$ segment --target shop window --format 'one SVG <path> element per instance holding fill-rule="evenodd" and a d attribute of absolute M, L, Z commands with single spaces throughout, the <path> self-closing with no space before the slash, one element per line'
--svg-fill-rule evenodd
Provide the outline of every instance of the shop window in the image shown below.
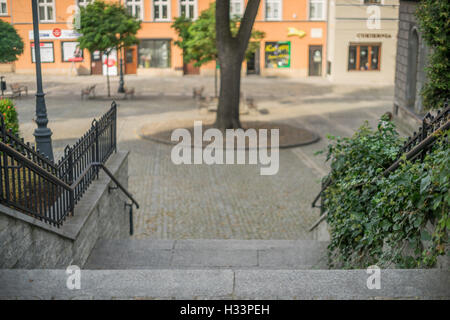
<path fill-rule="evenodd" d="M 197 0 L 180 0 L 180 16 L 184 16 L 187 18 L 193 19 L 197 18 Z"/>
<path fill-rule="evenodd" d="M 153 0 L 153 17 L 155 21 L 166 21 L 170 20 L 170 1 L 168 0 Z"/>
<path fill-rule="evenodd" d="M 230 3 L 230 17 L 235 18 L 239 18 L 243 16 L 243 0 L 231 0 Z"/>
<path fill-rule="evenodd" d="M 7 9 L 7 0 L 0 0 L 0 15 L 6 15 L 8 14 Z"/>
<path fill-rule="evenodd" d="M 265 19 L 268 20 L 276 20 L 274 21 L 282 20 L 282 0 L 266 0 L 265 3 Z"/>
<path fill-rule="evenodd" d="M 129 14 L 138 19 L 143 20 L 143 1 L 141 0 L 126 0 L 126 7 L 128 11 Z"/>
<path fill-rule="evenodd" d="M 61 42 L 62 54 L 62 58 L 63 62 L 70 62 L 74 61 L 79 62 L 83 61 L 83 51 L 79 46 L 79 42 L 75 42 L 65 41 L 66 42 Z"/>
<path fill-rule="evenodd" d="M 139 47 L 139 67 L 144 68 L 170 68 L 170 51 L 171 47 L 170 44 L 170 40 L 141 40 Z"/>
<path fill-rule="evenodd" d="M 55 13 L 54 0 L 38 0 L 38 4 L 39 20 L 41 22 L 53 22 L 55 19 Z"/>
<path fill-rule="evenodd" d="M 380 62 L 381 44 L 354 44 L 349 46 L 348 66 L 348 70 L 363 71 L 380 70 Z"/>
<path fill-rule="evenodd" d="M 290 48 L 291 50 L 290 42 L 265 42 L 265 68 L 290 68 Z"/>
<path fill-rule="evenodd" d="M 325 13 L 326 8 L 325 1 L 323 0 L 310 0 L 309 3 L 309 19 L 312 20 L 326 20 L 326 11 Z"/>
<path fill-rule="evenodd" d="M 44 63 L 53 63 L 54 61 L 54 51 L 53 42 L 40 42 L 40 50 L 41 62 Z M 34 42 L 31 43 L 31 48 L 32 62 L 34 63 L 36 62 L 35 57 L 35 53 Z"/>

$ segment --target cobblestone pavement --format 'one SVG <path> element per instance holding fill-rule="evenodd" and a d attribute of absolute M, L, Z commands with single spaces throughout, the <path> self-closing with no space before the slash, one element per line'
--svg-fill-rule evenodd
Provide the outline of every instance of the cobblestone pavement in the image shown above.
<path fill-rule="evenodd" d="M 268 114 L 253 115 L 252 120 L 268 120 L 285 121 L 292 125 L 303 127 L 318 133 L 322 138 L 318 143 L 301 147 L 280 150 L 280 168 L 278 174 L 271 176 L 260 176 L 258 165 L 174 165 L 170 159 L 171 147 L 139 138 L 137 132 L 143 125 L 173 119 L 197 119 L 199 114 L 192 99 L 188 98 L 193 88 L 203 84 L 208 85 L 207 91 L 212 92 L 213 79 L 204 77 L 166 78 L 162 79 L 127 77 L 128 84 L 136 85 L 138 94 L 134 100 L 119 100 L 118 136 L 120 149 L 130 150 L 129 169 L 129 187 L 142 207 L 135 214 L 135 238 L 173 239 L 311 239 L 308 228 L 319 215 L 318 209 L 311 209 L 311 202 L 320 188 L 320 178 L 328 172 L 323 156 L 314 156 L 315 152 L 326 147 L 326 134 L 350 136 L 366 119 L 374 125 L 381 114 L 392 109 L 393 88 L 389 86 L 379 86 L 332 84 L 323 79 L 296 80 L 255 78 L 249 77 L 242 80 L 246 94 L 254 96 L 260 108 L 268 110 Z M 95 100 L 80 101 L 79 89 L 89 83 L 104 81 L 101 77 L 82 77 L 66 78 L 53 76 L 44 78 L 46 85 L 46 99 L 55 152 L 58 156 L 66 144 L 72 143 L 89 128 L 92 118 L 97 117 L 108 109 L 111 100 L 103 97 Z M 34 97 L 29 97 L 17 99 L 22 134 L 26 140 L 33 141 Z M 30 85 L 35 78 L 16 75 L 9 77 Z"/>

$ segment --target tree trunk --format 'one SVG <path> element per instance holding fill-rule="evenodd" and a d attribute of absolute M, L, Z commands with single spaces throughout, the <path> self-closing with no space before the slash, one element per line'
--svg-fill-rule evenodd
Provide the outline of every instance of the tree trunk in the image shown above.
<path fill-rule="evenodd" d="M 217 60 L 216 58 L 215 69 L 215 75 L 214 73 L 215 81 L 215 98 L 219 97 L 218 96 L 218 84 L 217 73 L 218 75 L 217 68 Z"/>
<path fill-rule="evenodd" d="M 222 55 L 222 58 L 220 62 L 220 84 L 220 93 L 215 126 L 220 129 L 237 128 L 241 128 L 241 125 L 239 117 L 240 84 L 240 78 L 242 62 L 242 58 L 237 50 L 227 50 L 226 54 Z"/>
<path fill-rule="evenodd" d="M 259 6 L 261 0 L 249 0 L 242 20 L 240 26 L 237 36 L 233 37 L 230 30 L 230 0 L 216 0 L 216 35 L 218 54 L 220 69 L 220 94 L 215 126 L 222 130 L 230 128 L 235 129 L 241 127 L 239 116 L 240 88 L 241 72 L 242 64 L 251 34 L 253 26 Z"/>

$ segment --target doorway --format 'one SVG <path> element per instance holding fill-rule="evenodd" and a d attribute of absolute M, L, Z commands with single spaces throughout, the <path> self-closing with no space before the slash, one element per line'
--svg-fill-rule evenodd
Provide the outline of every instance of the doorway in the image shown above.
<path fill-rule="evenodd" d="M 310 46 L 309 47 L 309 76 L 321 76 L 322 74 L 322 46 L 320 45 L 312 45 Z"/>
<path fill-rule="evenodd" d="M 102 75 L 103 73 L 102 58 L 101 60 L 102 54 L 100 51 L 94 51 L 91 55 L 91 74 L 94 75 Z"/>
<path fill-rule="evenodd" d="M 125 49 L 125 74 L 136 74 L 137 72 L 137 51 L 135 47 L 131 47 L 133 48 L 129 48 Z"/>
<path fill-rule="evenodd" d="M 255 52 L 251 53 L 250 57 L 247 60 L 247 74 L 250 75 L 259 75 L 260 73 L 260 52 L 259 47 Z"/>
<path fill-rule="evenodd" d="M 200 69 L 199 67 L 195 67 L 193 62 L 189 62 L 191 63 L 183 63 L 183 74 L 186 75 L 199 75 L 200 73 Z"/>

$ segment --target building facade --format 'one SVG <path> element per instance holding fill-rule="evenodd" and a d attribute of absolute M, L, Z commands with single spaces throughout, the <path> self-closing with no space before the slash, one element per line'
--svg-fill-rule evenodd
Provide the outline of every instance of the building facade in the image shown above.
<path fill-rule="evenodd" d="M 303 77 L 310 76 L 324 76 L 326 48 L 327 30 L 327 0 L 262 0 L 256 19 L 254 28 L 265 32 L 266 36 L 259 42 L 259 48 L 251 59 L 243 63 L 243 73 L 270 76 Z M 120 2 L 126 6 L 130 12 L 143 22 L 138 34 L 139 44 L 123 52 L 126 74 L 182 75 L 187 73 L 214 74 L 215 63 L 206 64 L 199 69 L 184 65 L 181 50 L 173 44 L 177 39 L 177 35 L 171 25 L 178 16 L 184 15 L 196 19 L 203 10 L 207 9 L 213 0 L 104 0 L 108 2 Z M 99 52 L 90 53 L 77 47 L 77 33 L 73 32 L 71 24 L 79 6 L 84 6 L 94 0 L 38 0 L 40 24 L 42 66 L 43 73 L 64 74 L 105 74 L 105 64 L 110 65 L 109 73 L 116 74 L 118 64 L 115 52 L 108 60 Z M 31 0 L 0 0 L 0 18 L 12 24 L 25 42 L 24 52 L 15 63 L 7 66 L 19 73 L 34 73 L 34 65 Z M 247 0 L 231 0 L 230 15 L 239 16 L 243 14 Z"/>
<path fill-rule="evenodd" d="M 328 10 L 329 14 L 328 21 L 328 39 L 327 76 L 333 80 L 342 80 L 354 82 L 368 81 L 389 84 L 394 84 L 398 22 L 398 12 L 399 0 L 330 0 Z"/>
<path fill-rule="evenodd" d="M 417 17 L 416 19 L 415 14 L 419 0 L 400 0 L 400 6 L 398 42 L 396 61 L 394 115 L 400 118 L 403 122 L 411 127 L 417 127 L 421 120 L 421 115 L 425 112 L 420 93 L 423 85 L 427 80 L 425 67 L 427 63 L 427 57 L 429 53 L 429 49 L 425 42 L 422 38 L 418 28 Z"/>

